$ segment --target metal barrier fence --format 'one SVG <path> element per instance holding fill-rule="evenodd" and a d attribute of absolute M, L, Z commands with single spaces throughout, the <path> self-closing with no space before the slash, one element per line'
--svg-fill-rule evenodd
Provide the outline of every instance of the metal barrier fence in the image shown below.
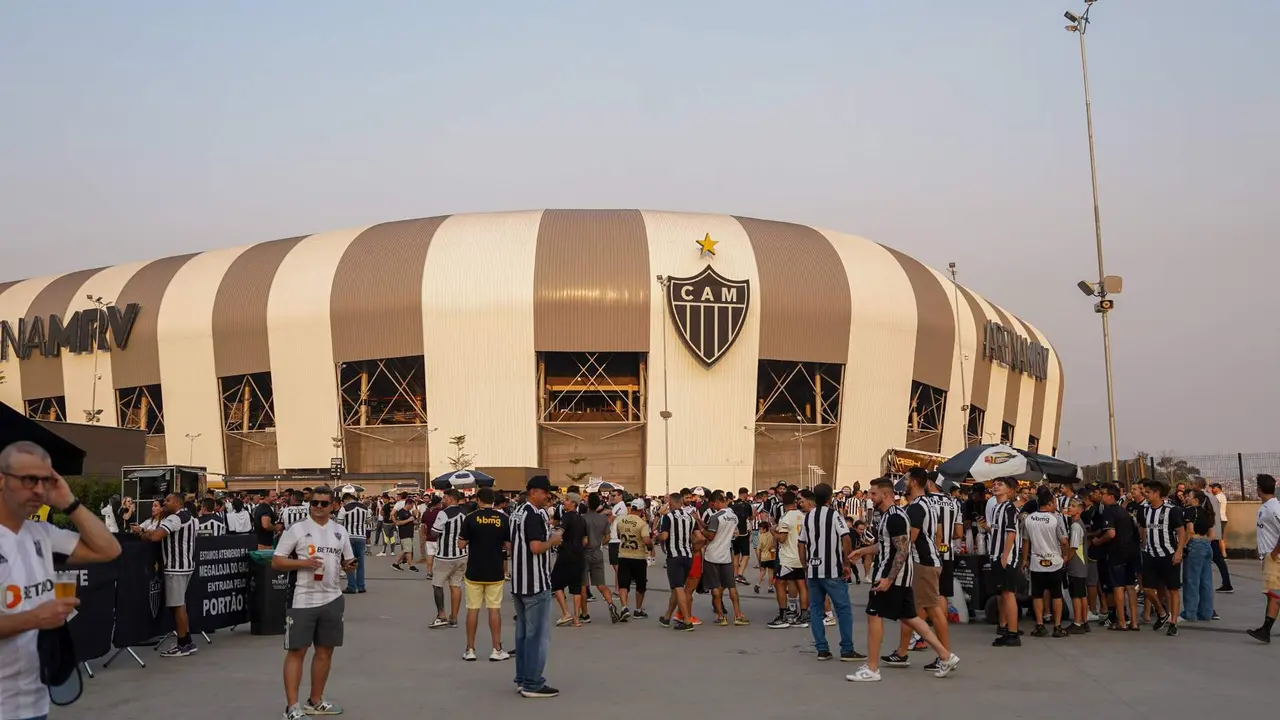
<path fill-rule="evenodd" d="M 1256 499 L 1256 475 L 1264 473 L 1280 476 L 1280 452 L 1261 453 L 1208 454 L 1190 455 L 1148 455 L 1120 461 L 1117 467 L 1117 481 L 1126 486 L 1150 477 L 1161 480 L 1173 487 L 1183 482 L 1189 487 L 1202 477 L 1208 484 L 1219 483 L 1229 499 Z M 1086 482 L 1110 480 L 1110 462 L 1081 466 Z"/>

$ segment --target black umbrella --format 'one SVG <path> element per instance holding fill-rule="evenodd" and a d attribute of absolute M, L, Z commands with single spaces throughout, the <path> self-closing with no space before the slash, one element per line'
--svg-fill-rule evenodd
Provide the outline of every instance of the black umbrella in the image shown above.
<path fill-rule="evenodd" d="M 937 469 L 941 476 L 956 482 L 960 482 L 970 478 L 977 482 L 986 482 L 999 478 L 1012 478 L 1017 480 L 1038 481 L 1043 479 L 1062 484 L 1072 484 L 1083 479 L 1082 473 L 1076 465 L 1054 457 L 1017 449 L 1007 445 L 976 445 L 968 448 L 944 462 Z"/>
<path fill-rule="evenodd" d="M 54 470 L 64 476 L 77 476 L 82 474 L 84 460 L 86 455 L 85 451 L 17 411 L 0 402 L 0 450 L 12 443 L 24 440 L 34 442 L 50 454 Z"/>

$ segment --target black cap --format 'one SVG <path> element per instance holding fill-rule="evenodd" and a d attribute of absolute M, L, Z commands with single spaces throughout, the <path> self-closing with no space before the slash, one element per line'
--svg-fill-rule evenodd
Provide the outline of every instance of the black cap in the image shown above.
<path fill-rule="evenodd" d="M 529 479 L 526 486 L 526 490 L 532 490 L 537 489 L 550 492 L 554 489 L 546 475 L 536 475 Z"/>

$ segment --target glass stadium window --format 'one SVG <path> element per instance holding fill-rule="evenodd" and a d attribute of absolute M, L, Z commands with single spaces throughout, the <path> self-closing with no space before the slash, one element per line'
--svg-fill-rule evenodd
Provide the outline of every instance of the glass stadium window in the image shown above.
<path fill-rule="evenodd" d="M 117 422 L 119 427 L 142 430 L 149 435 L 161 435 L 165 434 L 163 414 L 163 400 L 160 384 L 117 389 Z"/>
<path fill-rule="evenodd" d="M 1002 422 L 1000 444 L 1012 445 L 1015 431 L 1015 427 L 1013 424 L 1006 422 Z"/>
<path fill-rule="evenodd" d="M 1039 447 L 1039 438 L 1033 435 L 1029 435 L 1027 450 L 1031 452 L 1036 453 L 1040 452 Z"/>
<path fill-rule="evenodd" d="M 32 419 L 61 422 L 66 422 L 66 404 L 65 395 L 46 398 L 30 399 L 25 402 L 27 417 Z"/>
<path fill-rule="evenodd" d="M 943 424 L 947 391 L 916 381 L 912 381 L 911 391 L 907 422 L 907 449 L 937 453 L 941 451 Z"/>

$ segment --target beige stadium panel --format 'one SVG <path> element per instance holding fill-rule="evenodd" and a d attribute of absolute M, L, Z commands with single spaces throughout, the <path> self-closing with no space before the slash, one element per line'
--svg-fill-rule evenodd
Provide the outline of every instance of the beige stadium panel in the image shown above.
<path fill-rule="evenodd" d="M 68 306 L 78 295 L 80 289 L 89 278 L 102 270 L 98 268 L 73 272 L 57 277 L 42 289 L 32 301 L 24 317 L 29 325 L 36 316 L 47 322 L 49 315 L 65 313 Z M 29 357 L 20 361 L 24 399 L 65 396 L 64 375 L 62 369 L 62 355 L 46 357 L 37 352 L 32 352 Z M 67 414 L 78 413 L 83 421 L 83 414 L 80 409 L 67 406 Z"/>
<path fill-rule="evenodd" d="M 725 489 L 751 485 L 754 456 L 755 392 L 758 368 L 761 309 L 760 281 L 750 240 L 740 223 L 728 216 L 647 212 L 643 213 L 649 241 L 649 274 L 655 289 L 651 296 L 648 384 L 648 442 L 646 448 L 646 488 L 649 493 L 667 492 L 663 421 L 659 413 L 663 410 L 664 365 L 663 336 L 666 332 L 666 384 L 671 392 L 666 404 L 672 414 L 669 424 L 671 491 L 697 485 Z M 665 296 L 654 279 L 659 275 L 679 278 L 696 276 L 709 264 L 726 279 L 749 282 L 751 294 L 746 316 L 737 339 L 712 368 L 708 369 L 688 349 L 668 315 Z M 702 258 L 698 241 L 709 235 L 716 242 L 714 258 Z"/>
<path fill-rule="evenodd" d="M 979 352 L 979 363 L 990 368 L 990 379 L 983 433 L 983 444 L 999 443 L 1006 402 L 1006 390 L 1008 386 L 1008 371 L 998 363 L 983 359 Z M 1000 315 L 992 305 L 979 295 L 973 294 L 987 319 L 1000 322 Z"/>
<path fill-rule="evenodd" d="M 1028 448 L 1029 439 L 1032 434 L 1038 435 L 1039 424 L 1033 429 L 1033 419 L 1037 385 L 1043 385 L 1031 374 L 1019 372 L 1020 386 L 1015 438 L 1015 446 L 1021 448 Z M 1031 341 L 1038 341 L 1036 335 L 1017 317 L 1006 311 L 1014 323 L 1013 327 L 1017 333 Z"/>
<path fill-rule="evenodd" d="M 837 474 L 833 482 L 837 487 L 879 476 L 882 456 L 891 447 L 905 447 L 908 408 L 914 360 L 917 317 L 915 295 L 911 284 L 900 263 L 884 247 L 860 237 L 824 230 L 825 235 L 836 249 L 846 272 L 852 293 L 852 323 L 842 402 Z"/>
<path fill-rule="evenodd" d="M 431 240 L 422 281 L 423 333 L 426 374 L 426 411 L 429 425 L 438 429 L 430 434 L 431 475 L 438 475 L 450 470 L 447 458 L 454 453 L 449 438 L 465 434 L 467 452 L 476 454 L 478 465 L 532 467 L 537 465 L 536 359 L 534 350 L 533 283 L 535 249 L 541 211 L 452 216 L 441 224 Z"/>
<path fill-rule="evenodd" d="M 973 385 L 974 361 L 978 357 L 976 328 L 969 306 L 949 277 L 931 268 L 931 273 L 945 293 L 956 330 L 954 334 L 955 341 L 952 353 L 950 387 L 945 408 L 941 452 L 945 455 L 953 455 L 964 449 L 967 412 L 963 407 L 969 403 L 969 390 Z"/>
<path fill-rule="evenodd" d="M 968 404 L 980 408 L 985 412 L 989 402 L 992 383 L 993 365 L 983 358 L 983 348 L 985 340 L 986 325 L 988 318 L 978 297 L 973 291 L 961 285 L 959 289 L 962 301 L 968 308 L 973 321 L 975 342 L 975 349 L 967 362 L 972 364 L 972 381 L 968 391 Z M 968 412 L 965 413 L 966 447 L 970 441 L 968 437 Z M 980 434 L 983 428 L 979 427 Z"/>
<path fill-rule="evenodd" d="M 166 442 L 175 446 L 176 457 L 207 468 L 213 473 L 225 473 L 221 397 L 215 368 L 213 334 L 213 311 L 220 284 L 229 267 L 247 248 L 242 246 L 199 254 L 186 263 L 173 277 L 159 307 L 156 330 L 160 372 L 165 404 Z"/>
<path fill-rule="evenodd" d="M 1049 363 L 1046 369 L 1046 379 L 1037 383 L 1032 411 L 1031 427 L 1040 439 L 1041 451 L 1046 454 L 1052 453 L 1055 445 L 1057 416 L 1057 399 L 1061 385 L 1060 368 L 1056 361 L 1055 352 L 1050 346 L 1046 336 L 1037 328 L 1029 323 L 1023 323 L 1032 334 L 1031 337 L 1039 342 L 1043 347 L 1048 348 Z"/>
<path fill-rule="evenodd" d="M 267 307 L 267 323 L 279 467 L 285 468 L 327 468 L 336 452 L 332 438 L 338 435 L 339 413 L 330 314 L 330 301 L 333 277 L 347 248 L 364 228 L 312 235 L 298 242 L 280 263 L 271 286 Z"/>
<path fill-rule="evenodd" d="M 544 427 L 540 429 L 540 449 L 543 466 L 548 470 L 552 484 L 563 487 L 573 484 L 572 475 L 585 472 L 592 476 L 620 483 L 630 491 L 643 492 L 644 426 L 631 423 L 580 423 L 572 426 L 566 423 L 554 428 Z M 571 460 L 586 458 L 575 465 Z"/>
<path fill-rule="evenodd" d="M 51 276 L 18 282 L 11 285 L 0 294 L 0 318 L 11 323 L 16 340 L 17 332 L 17 319 L 25 316 L 32 302 L 55 278 Z M 5 382 L 0 384 L 0 401 L 14 409 L 25 414 L 25 404 L 22 383 L 21 363 L 14 353 L 12 348 L 8 348 L 7 360 L 0 362 L 0 367 L 5 377 Z"/>
<path fill-rule="evenodd" d="M 62 352 L 62 369 L 68 421 L 78 423 L 86 422 L 85 410 L 101 409 L 100 425 L 114 427 L 118 425 L 117 408 L 110 352 L 114 352 L 119 339 L 112 335 L 109 340 L 112 350 L 77 354 Z M 62 316 L 68 319 L 73 313 L 94 309 L 86 294 L 114 303 L 131 277 L 148 263 L 136 262 L 104 269 L 86 280 L 63 309 Z M 94 401 L 95 383 L 95 366 L 98 377 L 96 384 L 96 406 Z"/>

